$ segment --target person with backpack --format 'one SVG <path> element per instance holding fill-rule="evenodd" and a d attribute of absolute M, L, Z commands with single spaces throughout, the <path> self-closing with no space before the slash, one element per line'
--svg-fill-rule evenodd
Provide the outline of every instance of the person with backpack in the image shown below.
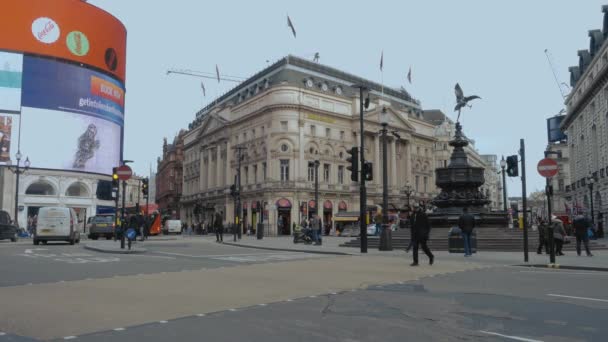
<path fill-rule="evenodd" d="M 576 239 L 576 247 L 577 255 L 580 256 L 581 254 L 581 242 L 583 243 L 586 251 L 586 255 L 590 257 L 594 255 L 590 252 L 589 243 L 588 230 L 590 226 L 590 222 L 585 216 L 581 215 L 577 215 L 574 220 L 574 227 Z"/>

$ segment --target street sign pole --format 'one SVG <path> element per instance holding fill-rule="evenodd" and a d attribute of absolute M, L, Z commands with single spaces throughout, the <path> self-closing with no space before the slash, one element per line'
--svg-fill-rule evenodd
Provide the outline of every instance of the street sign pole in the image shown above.
<path fill-rule="evenodd" d="M 527 262 L 529 261 L 528 248 L 528 235 L 527 212 L 527 194 L 526 190 L 525 155 L 525 146 L 524 139 L 520 139 L 520 147 L 522 175 L 521 177 L 522 185 L 522 195 L 523 217 L 523 222 L 524 244 L 524 261 Z"/>
<path fill-rule="evenodd" d="M 547 240 L 547 247 L 549 250 L 551 264 L 555 264 L 555 248 L 553 236 L 554 229 L 552 221 L 552 198 L 553 192 L 551 180 L 559 171 L 559 166 L 555 160 L 546 157 L 552 151 L 545 151 L 545 157 L 545 158 L 538 162 L 537 169 L 540 175 L 546 178 L 546 186 L 545 191 L 547 199 L 547 219 L 548 223 Z"/>
<path fill-rule="evenodd" d="M 123 187 L 122 195 L 122 199 L 121 218 L 121 249 L 125 249 L 125 212 L 126 192 L 126 180 L 122 180 L 122 189 Z"/>

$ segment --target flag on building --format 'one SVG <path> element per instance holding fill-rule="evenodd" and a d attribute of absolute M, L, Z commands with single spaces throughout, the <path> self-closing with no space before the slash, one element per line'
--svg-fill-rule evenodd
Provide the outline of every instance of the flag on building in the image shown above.
<path fill-rule="evenodd" d="M 219 84 L 220 80 L 220 75 L 218 66 L 216 63 L 216 74 L 218 82 Z"/>
<path fill-rule="evenodd" d="M 383 71 L 383 50 L 381 54 L 380 66 L 380 70 Z"/>
<path fill-rule="evenodd" d="M 288 14 L 287 17 L 287 22 L 288 26 L 291 30 L 293 34 L 294 38 L 296 38 L 296 31 L 294 26 Z"/>
<path fill-rule="evenodd" d="M 207 97 L 206 96 L 206 90 L 203 82 L 201 82 L 201 87 L 203 94 L 203 96 Z"/>
<path fill-rule="evenodd" d="M 411 66 L 410 66 L 407 76 L 408 81 L 411 85 L 412 82 L 411 77 Z"/>

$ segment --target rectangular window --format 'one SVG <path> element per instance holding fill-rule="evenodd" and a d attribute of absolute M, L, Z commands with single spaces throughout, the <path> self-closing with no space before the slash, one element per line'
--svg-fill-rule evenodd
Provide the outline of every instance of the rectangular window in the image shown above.
<path fill-rule="evenodd" d="M 338 183 L 340 184 L 344 184 L 344 166 L 339 166 L 338 169 Z"/>
<path fill-rule="evenodd" d="M 565 179 L 561 178 L 559 179 L 558 180 L 558 187 L 559 191 L 564 191 L 564 180 Z"/>
<path fill-rule="evenodd" d="M 286 121 L 282 121 L 280 122 L 281 124 L 281 130 L 283 131 L 287 131 L 288 129 L 288 122 Z"/>
<path fill-rule="evenodd" d="M 326 136 L 327 138 L 331 138 L 331 130 L 330 128 L 326 128 L 325 130 Z"/>
<path fill-rule="evenodd" d="M 256 130 L 254 128 L 252 131 L 252 138 L 256 138 L 255 137 Z"/>
<path fill-rule="evenodd" d="M 244 184 L 248 184 L 248 171 L 249 171 L 248 167 L 244 167 L 244 171 L 242 176 Z"/>
<path fill-rule="evenodd" d="M 173 177 L 174 175 L 174 169 L 170 169 L 170 176 Z"/>
<path fill-rule="evenodd" d="M 261 135 L 263 136 L 265 132 L 265 128 L 263 125 L 261 128 Z"/>
<path fill-rule="evenodd" d="M 171 191 L 174 190 L 174 184 L 175 183 L 171 182 L 168 184 L 170 185 L 170 189 Z"/>
<path fill-rule="evenodd" d="M 289 160 L 285 160 L 281 159 L 280 162 L 280 173 L 281 181 L 288 181 L 289 179 Z"/>
<path fill-rule="evenodd" d="M 419 176 L 415 176 L 415 188 L 416 192 L 419 192 Z"/>
<path fill-rule="evenodd" d="M 314 136 L 316 135 L 316 127 L 315 125 L 311 125 L 310 127 L 311 135 Z"/>
<path fill-rule="evenodd" d="M 324 180 L 325 182 L 329 182 L 330 176 L 330 164 L 324 164 Z"/>
<path fill-rule="evenodd" d="M 447 160 L 444 160 L 443 162 L 443 166 L 444 168 L 447 167 Z"/>
<path fill-rule="evenodd" d="M 345 132 L 344 131 L 340 131 L 340 140 L 344 141 L 345 136 Z"/>
<path fill-rule="evenodd" d="M 314 182 L 314 163 L 310 162 L 308 164 L 308 181 L 313 182 Z"/>
<path fill-rule="evenodd" d="M 263 164 L 263 180 L 265 181 L 267 177 L 267 165 L 265 161 Z"/>
<path fill-rule="evenodd" d="M 259 166 L 255 165 L 253 167 L 253 183 L 256 184 L 257 184 L 257 177 L 258 167 Z"/>
<path fill-rule="evenodd" d="M 428 177 L 425 176 L 423 179 L 424 187 L 424 192 L 427 193 L 428 191 Z"/>

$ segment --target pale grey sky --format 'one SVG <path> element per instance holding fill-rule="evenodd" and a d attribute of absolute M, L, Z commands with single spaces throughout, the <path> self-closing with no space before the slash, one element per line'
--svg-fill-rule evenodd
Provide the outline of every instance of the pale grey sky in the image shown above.
<path fill-rule="evenodd" d="M 320 62 L 379 82 L 381 77 L 378 66 L 381 53 L 384 49 L 384 84 L 398 88 L 402 85 L 428 109 L 440 109 L 454 118 L 454 84 L 459 81 L 466 94 L 477 94 L 484 99 L 474 102 L 472 109 L 464 112 L 462 121 L 467 135 L 476 140 L 476 146 L 482 154 L 508 155 L 517 153 L 520 138 L 526 139 L 528 192 L 544 188 L 544 179 L 537 174 L 536 167 L 546 145 L 546 118 L 558 113 L 564 105 L 543 50 L 551 51 L 560 81 L 569 83 L 568 66 L 578 64 L 577 50 L 589 48 L 588 30 L 602 27 L 601 0 L 530 0 L 494 1 L 489 0 L 365 1 L 201 1 L 189 0 L 155 1 L 93 0 L 88 1 L 106 10 L 122 20 L 128 30 L 125 130 L 125 159 L 136 160 L 133 166 L 136 173 L 147 174 L 151 162 L 155 169 L 156 158 L 162 153 L 162 137 L 172 139 L 181 128 L 187 128 L 197 110 L 236 84 L 204 80 L 208 96 L 203 99 L 199 79 L 166 74 L 168 67 L 214 72 L 217 63 L 222 74 L 248 77 L 287 54 L 311 58 L 316 51 L 320 53 Z M 521 195 L 521 182 L 513 178 L 508 181 L 509 196 Z M 297 30 L 297 39 L 293 38 L 285 23 L 288 12 Z M 407 84 L 406 75 L 411 64 L 413 84 Z"/>

